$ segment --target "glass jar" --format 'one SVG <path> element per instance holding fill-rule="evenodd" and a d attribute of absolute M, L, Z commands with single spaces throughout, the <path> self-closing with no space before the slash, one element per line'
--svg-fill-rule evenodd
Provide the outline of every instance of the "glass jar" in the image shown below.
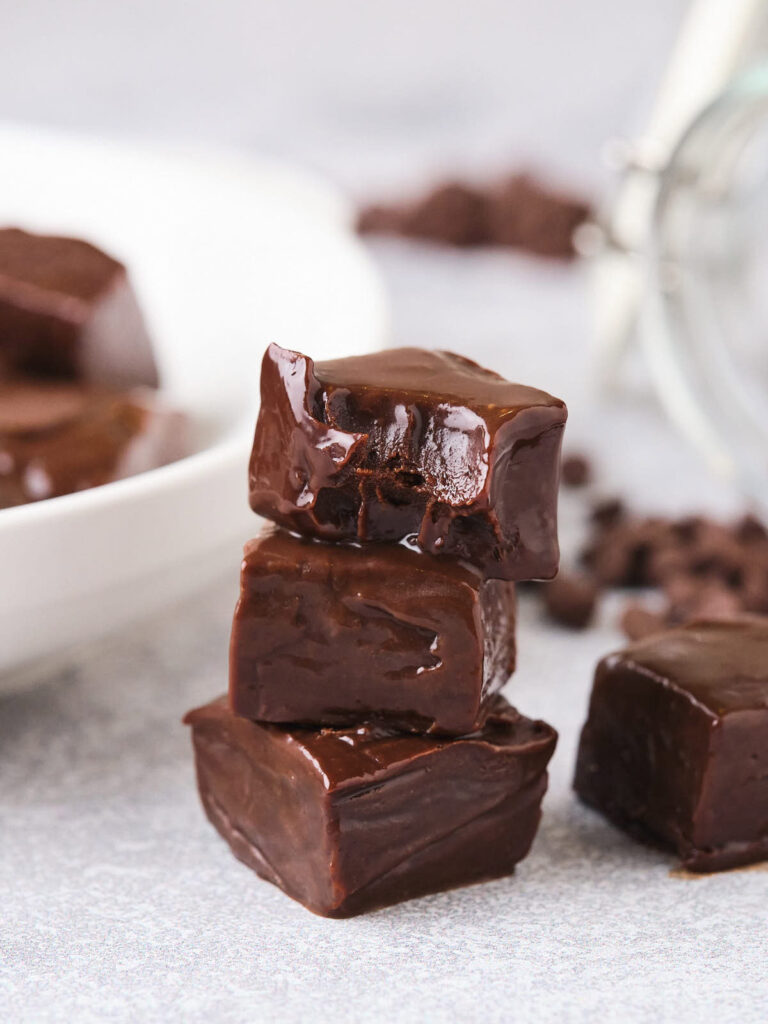
<path fill-rule="evenodd" d="M 645 277 L 648 285 L 641 312 L 641 331 L 658 390 L 671 415 L 698 445 L 715 469 L 731 477 L 768 515 L 768 63 L 756 67 L 734 80 L 694 121 L 682 137 L 662 173 L 652 215 Z"/>

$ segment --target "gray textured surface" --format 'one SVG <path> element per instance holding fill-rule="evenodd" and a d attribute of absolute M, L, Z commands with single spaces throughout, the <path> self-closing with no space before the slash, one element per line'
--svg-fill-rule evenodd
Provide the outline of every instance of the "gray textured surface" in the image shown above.
<path fill-rule="evenodd" d="M 194 790 L 188 739 L 178 721 L 185 710 L 222 689 L 238 552 L 217 586 L 184 606 L 48 670 L 39 687 L 0 702 L 0 1019 L 12 1021 L 608 1021 L 765 1021 L 768 871 L 750 870 L 691 881 L 670 876 L 671 858 L 635 845 L 574 802 L 568 787 L 594 661 L 618 641 L 609 606 L 598 629 L 576 636 L 544 625 L 527 597 L 522 603 L 519 669 L 508 695 L 529 714 L 545 716 L 561 731 L 542 828 L 532 854 L 512 879 L 427 899 L 346 923 L 317 920 L 237 864 L 204 820 Z M 354 188 L 415 177 L 443 161 L 477 165 L 524 153 L 591 180 L 599 142 L 630 119 L 636 97 L 648 87 L 682 3 L 658 0 L 635 9 L 605 0 L 415 4 L 290 1 L 279 4 L 17 3 L 4 0 L 0 46 L 0 113 L 75 126 L 192 136 L 300 156 Z M 563 394 L 571 406 L 570 445 L 587 444 L 599 453 L 605 489 L 623 489 L 648 508 L 733 507 L 735 497 L 711 481 L 650 405 L 640 400 L 597 406 L 590 395 L 584 282 L 580 273 L 492 255 L 468 257 L 381 245 L 376 252 L 391 288 L 399 341 L 455 347 L 512 375 Z M 568 547 L 579 507 L 567 505 L 564 530 Z"/>

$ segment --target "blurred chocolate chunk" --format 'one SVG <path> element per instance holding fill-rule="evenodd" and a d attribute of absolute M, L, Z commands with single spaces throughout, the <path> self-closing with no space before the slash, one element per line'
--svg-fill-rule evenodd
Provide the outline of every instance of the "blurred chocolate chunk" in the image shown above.
<path fill-rule="evenodd" d="M 614 497 L 613 498 L 603 499 L 599 501 L 593 506 L 590 517 L 590 521 L 592 525 L 602 528 L 606 528 L 614 525 L 622 519 L 626 513 L 626 509 L 624 504 L 621 499 Z"/>
<path fill-rule="evenodd" d="M 579 574 L 560 573 L 554 580 L 543 585 L 543 597 L 546 610 L 551 619 L 560 624 L 573 629 L 583 629 L 591 622 L 595 610 L 598 594 L 598 586 L 591 578 Z"/>
<path fill-rule="evenodd" d="M 667 622 L 671 625 L 690 621 L 695 618 L 718 619 L 727 619 L 737 617 L 743 609 L 743 603 L 738 593 L 717 579 L 703 580 L 691 575 L 679 575 L 668 580 L 664 589 L 669 604 L 666 615 Z"/>
<path fill-rule="evenodd" d="M 0 228 L 0 360 L 10 372 L 46 377 L 70 379 L 101 387 L 115 388 L 158 385 L 158 375 L 150 340 L 137 299 L 125 267 L 103 251 L 81 239 L 33 234 L 16 228 Z"/>
<path fill-rule="evenodd" d="M 565 457 L 562 462 L 561 469 L 561 480 L 564 485 L 571 488 L 578 488 L 583 487 L 590 483 L 592 478 L 592 469 L 591 464 L 587 458 L 580 454 L 574 454 Z"/>
<path fill-rule="evenodd" d="M 575 196 L 548 188 L 528 174 L 516 174 L 491 190 L 488 215 L 490 240 L 492 244 L 525 250 L 540 256 L 557 259 L 572 259 L 576 254 L 573 238 L 576 228 L 587 220 L 590 214 L 589 204 Z"/>
<path fill-rule="evenodd" d="M 430 239 L 436 242 L 457 246 L 475 246 L 487 243 L 487 200 L 480 190 L 458 182 L 451 182 L 438 187 L 421 201 L 405 211 L 402 233 L 410 237 Z"/>
<path fill-rule="evenodd" d="M 663 613 L 653 611 L 638 603 L 630 603 L 625 607 L 620 620 L 620 626 L 627 637 L 632 640 L 640 640 L 661 631 L 666 628 L 666 621 Z"/>
<path fill-rule="evenodd" d="M 604 587 L 661 588 L 667 602 L 661 611 L 652 611 L 637 604 L 629 605 L 620 624 L 630 639 L 638 639 L 659 629 L 673 627 L 701 617 L 712 619 L 731 619 L 744 612 L 768 614 L 768 530 L 753 514 L 744 516 L 731 526 L 700 515 L 689 515 L 681 518 L 639 517 L 629 514 L 617 499 L 594 507 L 590 519 L 592 534 L 581 555 L 582 566 Z"/>
<path fill-rule="evenodd" d="M 517 249 L 547 258 L 570 259 L 576 255 L 573 240 L 574 230 L 590 217 L 590 205 L 581 198 L 546 186 L 529 174 L 515 174 L 491 185 L 479 186 L 460 181 L 449 181 L 438 185 L 420 198 L 400 204 L 372 205 L 362 209 L 358 217 L 357 230 L 363 234 L 391 234 L 460 247 L 493 246 Z"/>
<path fill-rule="evenodd" d="M 188 451 L 187 420 L 183 415 L 164 406 L 153 390 L 138 388 L 123 392 L 113 392 L 64 383 L 15 381 L 0 384 L 0 509 L 59 496 L 127 477 L 181 458 Z"/>

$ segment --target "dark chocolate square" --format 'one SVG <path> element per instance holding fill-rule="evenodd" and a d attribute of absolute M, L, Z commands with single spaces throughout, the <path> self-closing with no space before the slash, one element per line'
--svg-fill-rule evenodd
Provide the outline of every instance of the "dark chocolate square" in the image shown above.
<path fill-rule="evenodd" d="M 234 617 L 230 658 L 230 698 L 233 709 L 243 716 L 262 721 L 339 725 L 377 717 L 400 729 L 459 735 L 482 725 L 491 698 L 513 673 L 515 656 L 515 584 L 501 580 L 483 580 L 478 571 L 453 559 L 432 557 L 395 545 L 334 545 L 296 537 L 274 527 L 246 546 L 241 576 L 241 594 Z"/>
<path fill-rule="evenodd" d="M 404 541 L 430 554 L 455 556 L 476 566 L 485 576 L 513 580 L 550 578 L 556 574 L 559 556 L 556 523 L 560 446 L 567 413 L 563 402 L 541 391 L 510 382 L 464 358 L 447 352 L 401 349 L 320 363 L 272 344 L 263 359 L 261 385 L 261 403 L 250 466 L 250 500 L 253 510 L 292 530 L 327 540 Z"/>
<path fill-rule="evenodd" d="M 378 725 L 364 724 L 347 730 L 290 728 L 252 722 L 231 713 L 224 698 L 189 713 L 184 720 L 191 725 L 200 793 L 208 817 L 240 860 L 316 913 L 334 917 L 349 916 L 422 895 L 509 874 L 529 850 L 540 820 L 540 806 L 547 784 L 546 768 L 556 743 L 556 733 L 548 725 L 522 717 L 499 696 L 483 729 L 472 736 L 453 740 L 397 733 Z"/>
<path fill-rule="evenodd" d="M 644 837 L 655 839 L 676 849 L 687 869 L 704 872 L 729 868 L 768 858 L 768 620 L 748 617 L 730 621 L 700 621 L 650 637 L 604 659 L 597 668 L 587 721 L 582 732 L 574 786 L 581 798 L 621 826 Z"/>

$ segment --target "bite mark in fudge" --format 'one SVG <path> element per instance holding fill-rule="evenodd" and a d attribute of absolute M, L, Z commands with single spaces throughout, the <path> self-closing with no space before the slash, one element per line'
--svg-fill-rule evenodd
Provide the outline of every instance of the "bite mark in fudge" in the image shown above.
<path fill-rule="evenodd" d="M 234 617 L 230 653 L 230 700 L 234 712 L 259 721 L 339 725 L 375 717 L 401 729 L 457 735 L 473 731 L 483 723 L 492 694 L 505 684 L 515 665 L 515 584 L 500 580 L 484 580 L 476 570 L 450 559 L 421 554 L 398 545 L 335 545 L 298 538 L 274 527 L 246 546 L 242 568 L 240 598 Z"/>
<path fill-rule="evenodd" d="M 450 740 L 398 733 L 378 725 L 364 724 L 346 730 L 289 728 L 252 722 L 231 713 L 224 698 L 189 713 L 184 720 L 191 725 L 200 795 L 208 817 L 241 861 L 317 914 L 343 918 L 419 896 L 509 874 L 529 850 L 540 820 L 540 806 L 547 784 L 546 768 L 556 745 L 556 733 L 546 723 L 530 721 L 498 697 L 482 731 L 464 738 Z"/>
<path fill-rule="evenodd" d="M 250 466 L 250 500 L 253 510 L 292 530 L 327 540 L 404 541 L 428 553 L 458 557 L 478 567 L 486 576 L 512 580 L 550 578 L 556 573 L 559 559 L 556 522 L 560 448 L 567 412 L 563 402 L 541 391 L 510 382 L 464 358 L 450 353 L 407 348 L 320 363 L 272 344 L 262 364 L 261 402 Z"/>
<path fill-rule="evenodd" d="M 732 621 L 701 621 L 654 635 L 604 659 L 597 668 L 587 721 L 582 732 L 574 786 L 581 798 L 625 829 L 674 847 L 688 870 L 703 872 L 720 870 L 768 859 L 768 620 L 748 616 Z"/>
<path fill-rule="evenodd" d="M 9 369 L 37 376 L 62 377 L 113 388 L 157 385 L 158 377 L 149 337 L 125 267 L 99 249 L 79 239 L 31 234 L 16 228 L 0 229 L 0 356 Z"/>
<path fill-rule="evenodd" d="M 122 478 L 174 461 L 187 453 L 187 423 L 182 415 L 161 405 L 152 391 L 143 388 L 120 393 L 85 388 L 72 384 L 17 382 L 0 383 L 0 509 L 74 492 Z"/>

